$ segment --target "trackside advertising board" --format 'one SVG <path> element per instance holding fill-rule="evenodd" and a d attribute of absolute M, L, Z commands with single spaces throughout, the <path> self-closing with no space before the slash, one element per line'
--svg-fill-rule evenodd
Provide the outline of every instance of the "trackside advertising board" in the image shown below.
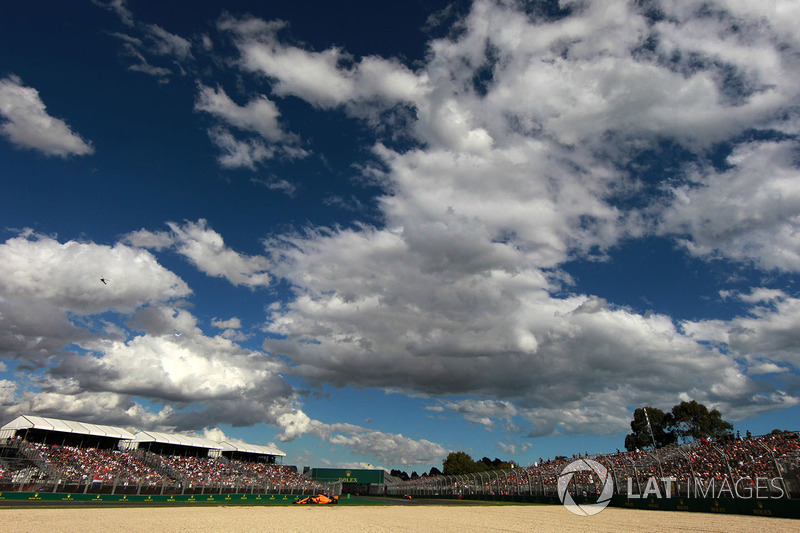
<path fill-rule="evenodd" d="M 118 503 L 116 504 L 137 503 L 168 504 L 176 503 L 189 504 L 240 504 L 251 505 L 274 504 L 291 504 L 305 496 L 294 494 L 204 494 L 162 495 L 94 494 L 72 493 L 28 492 L 0 492 L 0 505 L 17 501 L 52 503 L 59 502 L 66 504 L 73 502 Z"/>
<path fill-rule="evenodd" d="M 348 483 L 371 484 L 380 484 L 384 483 L 384 470 L 339 469 L 314 468 L 311 472 L 312 479 L 319 482 L 337 482 Z"/>

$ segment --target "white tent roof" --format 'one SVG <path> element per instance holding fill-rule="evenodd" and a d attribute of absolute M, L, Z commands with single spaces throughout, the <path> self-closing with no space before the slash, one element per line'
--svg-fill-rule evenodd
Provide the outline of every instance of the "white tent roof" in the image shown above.
<path fill-rule="evenodd" d="M 234 451 L 266 455 L 281 456 L 286 456 L 286 454 L 275 447 L 269 446 L 256 445 L 247 443 L 239 442 L 234 443 L 229 441 L 224 441 L 219 443 L 222 447 L 223 451 Z"/>
<path fill-rule="evenodd" d="M 2 427 L 0 431 L 32 429 L 105 437 L 121 439 L 133 439 L 135 435 L 121 427 L 99 425 L 81 422 L 42 417 L 26 415 L 22 415 Z"/>
<path fill-rule="evenodd" d="M 200 437 L 174 433 L 167 433 L 152 431 L 139 431 L 135 435 L 124 428 L 51 418 L 27 415 L 22 415 L 0 428 L 1 432 L 33 429 L 121 439 L 137 443 L 146 443 L 150 442 L 201 448 L 222 451 L 232 451 L 286 457 L 285 453 L 273 446 L 257 445 L 241 442 L 218 442 Z"/>
<path fill-rule="evenodd" d="M 134 442 L 143 443 L 151 442 L 171 444 L 172 445 L 186 446 L 204 448 L 219 450 L 223 449 L 220 444 L 209 439 L 198 437 L 180 434 L 165 433 L 152 431 L 141 431 L 133 437 Z"/>

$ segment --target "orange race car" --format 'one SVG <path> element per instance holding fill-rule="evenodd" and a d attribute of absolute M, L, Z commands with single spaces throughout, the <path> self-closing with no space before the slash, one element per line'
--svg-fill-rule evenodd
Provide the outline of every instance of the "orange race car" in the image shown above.
<path fill-rule="evenodd" d="M 310 496 L 296 501 L 293 503 L 298 504 L 337 504 L 339 497 L 337 496 L 330 497 L 324 494 L 319 494 L 314 497 Z"/>

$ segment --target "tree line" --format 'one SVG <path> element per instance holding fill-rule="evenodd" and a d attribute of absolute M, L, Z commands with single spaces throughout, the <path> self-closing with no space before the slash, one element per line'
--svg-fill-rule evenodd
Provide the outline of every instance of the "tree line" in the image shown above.
<path fill-rule="evenodd" d="M 409 474 L 403 471 L 397 470 L 391 470 L 390 474 L 405 481 L 416 479 L 420 477 L 440 475 L 456 475 L 469 474 L 487 471 L 500 470 L 507 470 L 518 467 L 513 461 L 504 461 L 498 458 L 492 460 L 485 456 L 481 460 L 475 461 L 468 453 L 461 451 L 454 452 L 450 452 L 443 462 L 443 468 L 440 472 L 439 468 L 434 467 L 428 472 L 420 475 L 415 472 Z"/>
<path fill-rule="evenodd" d="M 716 409 L 709 410 L 705 405 L 693 400 L 683 401 L 676 405 L 668 413 L 651 406 L 637 408 L 634 412 L 631 428 L 632 432 L 625 437 L 624 446 L 629 451 L 654 447 L 658 448 L 678 442 L 685 442 L 705 438 L 722 439 L 732 436 L 733 425 L 723 419 L 721 413 Z"/>
<path fill-rule="evenodd" d="M 624 444 L 626 450 L 631 451 L 655 447 L 659 448 L 670 444 L 705 438 L 724 439 L 732 436 L 733 425 L 723 419 L 721 413 L 716 409 L 710 410 L 703 404 L 693 400 L 679 402 L 668 413 L 651 406 L 637 408 L 634 412 L 631 427 L 632 432 L 625 437 Z M 463 475 L 495 470 L 508 470 L 519 466 L 514 462 L 484 457 L 476 462 L 468 453 L 461 451 L 449 452 L 444 462 L 442 471 L 435 467 L 428 472 L 424 472 L 420 475 L 415 471 L 410 474 L 399 470 L 391 470 L 390 474 L 405 481 L 427 476 L 446 475 Z M 567 459 L 561 455 L 557 458 Z"/>

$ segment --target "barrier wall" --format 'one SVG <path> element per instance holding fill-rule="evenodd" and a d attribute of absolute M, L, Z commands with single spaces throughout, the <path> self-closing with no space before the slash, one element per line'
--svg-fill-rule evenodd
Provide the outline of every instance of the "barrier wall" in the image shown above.
<path fill-rule="evenodd" d="M 226 505 L 237 504 L 252 505 L 291 504 L 307 495 L 273 494 L 209 494 L 201 495 L 197 494 L 153 495 L 101 494 L 34 492 L 0 492 L 0 506 L 7 504 L 13 505 L 13 502 L 24 502 L 28 504 L 34 504 L 38 502 L 54 504 L 69 504 L 69 502 L 126 504 L 160 504 L 164 505 L 177 504 L 189 505 L 196 504 L 222 504 Z"/>
<path fill-rule="evenodd" d="M 609 505 L 615 507 L 645 510 L 677 511 L 725 514 L 733 514 L 800 519 L 800 500 L 778 499 L 678 498 L 660 498 L 630 499 L 625 496 L 614 495 Z M 561 501 L 556 497 L 519 495 L 470 495 L 463 496 L 462 500 L 472 500 L 561 505 Z M 586 499 L 576 495 L 573 500 L 578 504 L 586 503 Z M 441 498 L 452 499 L 452 496 L 426 496 L 420 498 L 431 499 Z"/>
<path fill-rule="evenodd" d="M 800 501 L 783 498 L 779 499 L 707 498 L 660 498 L 630 499 L 625 496 L 612 496 L 611 506 L 636 509 L 696 512 L 723 514 L 736 514 L 800 519 Z"/>

